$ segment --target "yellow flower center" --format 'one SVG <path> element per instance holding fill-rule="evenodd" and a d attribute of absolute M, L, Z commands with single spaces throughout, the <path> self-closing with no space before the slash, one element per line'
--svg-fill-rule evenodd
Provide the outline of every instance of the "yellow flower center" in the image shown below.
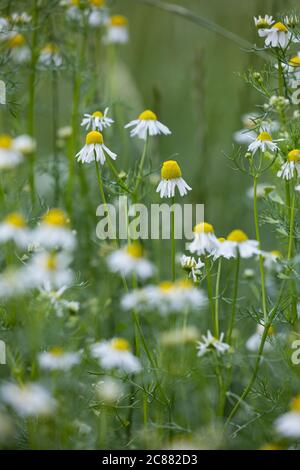
<path fill-rule="evenodd" d="M 62 210 L 58 209 L 51 209 L 48 213 L 44 215 L 43 219 L 43 223 L 45 223 L 49 225 L 58 226 L 65 226 L 68 224 L 68 220 L 65 214 Z"/>
<path fill-rule="evenodd" d="M 288 31 L 285 25 L 281 22 L 278 22 L 276 23 L 271 27 L 277 29 L 278 31 L 287 33 Z"/>
<path fill-rule="evenodd" d="M 248 239 L 247 235 L 242 230 L 236 229 L 238 230 L 234 230 L 228 235 L 227 240 L 230 241 L 239 243 L 247 241 Z"/>
<path fill-rule="evenodd" d="M 257 140 L 266 141 L 272 141 L 272 139 L 271 135 L 267 132 L 263 131 L 265 132 L 260 133 L 257 138 Z"/>
<path fill-rule="evenodd" d="M 23 228 L 26 226 L 25 221 L 22 215 L 17 213 L 12 213 L 10 214 L 9 214 L 5 217 L 4 222 L 15 227 L 16 228 Z"/>
<path fill-rule="evenodd" d="M 159 287 L 162 291 L 166 292 L 172 289 L 173 287 L 173 283 L 169 281 L 164 281 L 159 284 Z"/>
<path fill-rule="evenodd" d="M 194 227 L 194 232 L 199 233 L 212 233 L 214 232 L 214 228 L 211 224 L 204 222 L 202 222 L 198 224 Z"/>
<path fill-rule="evenodd" d="M 281 252 L 278 250 L 273 250 L 269 253 L 271 253 L 271 255 L 275 256 L 273 257 L 281 258 L 282 256 Z"/>
<path fill-rule="evenodd" d="M 70 0 L 71 7 L 72 6 L 79 6 L 80 4 L 80 0 Z"/>
<path fill-rule="evenodd" d="M 191 288 L 193 284 L 192 283 L 190 280 L 186 279 L 181 279 L 183 280 L 178 280 L 176 283 L 176 287 L 180 288 L 187 289 Z"/>
<path fill-rule="evenodd" d="M 142 246 L 138 243 L 132 243 L 127 246 L 126 250 L 129 255 L 135 258 L 141 258 L 143 255 L 143 250 Z"/>
<path fill-rule="evenodd" d="M 92 131 L 88 133 L 86 137 L 86 143 L 87 145 L 94 144 L 103 144 L 103 137 L 101 133 L 97 131 Z"/>
<path fill-rule="evenodd" d="M 103 117 L 103 113 L 100 111 L 96 111 L 91 115 L 96 118 L 96 117 L 101 118 Z"/>
<path fill-rule="evenodd" d="M 25 39 L 23 35 L 18 33 L 19 34 L 16 34 L 10 38 L 9 37 L 8 43 L 10 48 L 18 47 L 24 45 L 25 41 Z"/>
<path fill-rule="evenodd" d="M 11 137 L 7 135 L 1 135 L 0 138 L 0 148 L 10 149 L 12 146 L 12 142 L 13 142 Z"/>
<path fill-rule="evenodd" d="M 270 336 L 274 335 L 274 329 L 271 325 L 268 330 L 268 335 Z"/>
<path fill-rule="evenodd" d="M 295 149 L 291 151 L 288 154 L 288 161 L 290 161 L 299 162 L 300 160 L 300 151 L 299 149 Z"/>
<path fill-rule="evenodd" d="M 219 242 L 223 243 L 226 239 L 223 237 L 219 237 L 218 240 Z"/>
<path fill-rule="evenodd" d="M 298 395 L 292 400 L 291 405 L 291 410 L 297 412 L 299 412 L 300 414 L 300 394 Z"/>
<path fill-rule="evenodd" d="M 97 7 L 101 7 L 104 6 L 105 2 L 105 0 L 90 0 L 90 5 Z"/>
<path fill-rule="evenodd" d="M 49 43 L 45 45 L 42 50 L 43 53 L 53 54 L 57 52 L 58 52 L 58 46 L 56 44 L 52 43 Z"/>
<path fill-rule="evenodd" d="M 140 114 L 138 118 L 140 120 L 157 120 L 157 117 L 155 113 L 150 110 L 146 110 Z"/>
<path fill-rule="evenodd" d="M 128 21 L 126 17 L 122 15 L 114 15 L 110 18 L 110 22 L 111 26 L 121 26 L 119 27 L 126 26 L 128 23 Z"/>
<path fill-rule="evenodd" d="M 126 339 L 122 338 L 115 338 L 111 341 L 111 345 L 113 349 L 120 351 L 128 351 L 130 350 L 130 346 L 128 341 Z"/>
<path fill-rule="evenodd" d="M 53 355 L 57 357 L 58 357 L 64 354 L 62 353 L 64 352 L 62 348 L 60 347 L 54 347 L 52 348 L 51 348 L 49 352 Z"/>
<path fill-rule="evenodd" d="M 282 450 L 282 449 L 283 448 L 278 445 L 274 443 L 267 443 L 263 445 L 260 449 L 261 450 L 271 451 Z"/>
<path fill-rule="evenodd" d="M 165 162 L 164 161 L 161 172 L 161 176 L 162 178 L 167 180 L 172 179 L 176 179 L 181 177 L 181 170 L 177 162 L 173 160 L 170 160 Z"/>
<path fill-rule="evenodd" d="M 49 254 L 47 258 L 46 259 L 46 269 L 50 271 L 55 271 L 57 268 L 57 258 L 55 254 L 53 253 L 54 254 Z"/>
<path fill-rule="evenodd" d="M 296 57 L 292 57 L 289 61 L 289 65 L 293 66 L 294 67 L 299 67 L 300 65 L 300 57 L 298 56 L 294 56 Z"/>

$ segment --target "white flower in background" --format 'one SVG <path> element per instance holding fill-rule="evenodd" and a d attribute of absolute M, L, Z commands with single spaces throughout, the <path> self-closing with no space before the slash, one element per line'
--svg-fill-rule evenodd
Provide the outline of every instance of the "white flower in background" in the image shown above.
<path fill-rule="evenodd" d="M 58 47 L 56 44 L 52 43 L 48 43 L 41 49 L 39 57 L 39 63 L 45 67 L 60 67 L 62 64 L 63 60 Z"/>
<path fill-rule="evenodd" d="M 260 14 L 258 17 L 254 17 L 254 21 L 255 25 L 258 29 L 263 28 L 265 28 L 271 26 L 274 22 L 274 20 L 272 16 L 268 15 L 265 15 L 263 18 Z"/>
<path fill-rule="evenodd" d="M 182 328 L 178 328 L 166 331 L 161 334 L 160 339 L 161 344 L 167 347 L 171 347 L 179 345 L 183 345 L 192 344 L 196 342 L 199 338 L 199 334 L 198 329 L 194 326 L 187 326 Z"/>
<path fill-rule="evenodd" d="M 156 114 L 150 110 L 146 110 L 139 115 L 138 119 L 132 121 L 125 125 L 125 128 L 135 127 L 130 131 L 130 136 L 133 137 L 137 136 L 141 139 L 145 140 L 149 136 L 154 136 L 162 134 L 170 136 L 171 132 L 165 125 L 158 121 Z"/>
<path fill-rule="evenodd" d="M 300 395 L 298 395 L 291 401 L 291 411 L 287 412 L 276 419 L 275 424 L 276 431 L 283 436 L 289 438 L 300 438 Z"/>
<path fill-rule="evenodd" d="M 275 269 L 280 270 L 281 266 L 278 262 L 281 258 L 282 260 L 282 254 L 280 251 L 276 250 L 273 250 L 269 252 L 262 252 L 262 254 L 264 258 L 264 265 L 267 270 L 270 270 Z"/>
<path fill-rule="evenodd" d="M 17 12 L 14 12 L 10 15 L 10 19 L 11 23 L 18 25 L 24 25 L 30 23 L 32 19 L 32 17 L 25 12 L 20 12 L 22 13 Z"/>
<path fill-rule="evenodd" d="M 292 35 L 287 28 L 282 22 L 278 22 L 274 24 L 269 28 L 259 28 L 258 33 L 260 37 L 265 37 L 265 47 L 271 47 L 275 48 L 279 47 L 285 49 L 288 45 L 292 38 Z"/>
<path fill-rule="evenodd" d="M 274 142 L 273 141 L 271 136 L 268 132 L 264 131 L 258 135 L 255 139 L 248 147 L 248 151 L 254 154 L 259 150 L 263 152 L 267 152 L 268 151 L 272 153 L 277 151 L 278 147 L 276 143 Z"/>
<path fill-rule="evenodd" d="M 98 359 L 101 365 L 104 369 L 117 369 L 123 372 L 132 374 L 137 373 L 141 370 L 141 365 L 139 359 L 131 353 L 129 344 L 127 340 L 122 338 L 114 338 L 108 341 L 102 341 L 91 346 L 91 352 L 92 356 Z"/>
<path fill-rule="evenodd" d="M 215 252 L 218 246 L 218 240 L 214 233 L 214 229 L 212 225 L 206 222 L 201 222 L 194 227 L 194 240 L 189 244 L 188 249 L 191 253 L 196 253 L 199 255 L 207 254 L 211 254 Z"/>
<path fill-rule="evenodd" d="M 217 240 L 217 246 L 214 252 L 213 253 L 213 259 L 215 260 L 221 257 L 226 258 L 224 259 L 229 259 L 234 257 L 234 253 L 233 252 L 228 250 L 224 250 L 222 245 L 226 240 L 227 239 L 223 237 L 219 237 Z"/>
<path fill-rule="evenodd" d="M 43 217 L 41 223 L 33 232 L 33 239 L 34 243 L 48 249 L 53 249 L 62 248 L 66 250 L 74 250 L 76 243 L 76 239 L 74 233 L 70 230 L 68 218 L 62 210 L 55 208 L 49 210 Z"/>
<path fill-rule="evenodd" d="M 111 159 L 115 160 L 118 156 L 114 153 L 104 145 L 103 137 L 101 133 L 97 131 L 92 131 L 87 134 L 86 139 L 86 144 L 76 155 L 78 162 L 89 163 L 95 161 L 99 161 L 103 166 L 106 159 L 105 152 Z"/>
<path fill-rule="evenodd" d="M 43 298 L 49 300 L 55 311 L 57 316 L 62 318 L 64 311 L 68 310 L 71 313 L 77 313 L 80 308 L 80 303 L 75 301 L 69 301 L 62 298 L 63 294 L 64 294 L 68 287 L 69 286 L 63 286 L 56 290 L 52 290 L 50 283 L 44 283 L 43 287 L 40 289 L 40 293 Z"/>
<path fill-rule="evenodd" d="M 21 34 L 19 33 L 11 32 L 8 37 L 7 40 L 7 48 L 9 49 L 10 55 L 13 61 L 19 64 L 25 63 L 29 61 L 31 57 L 31 53 L 30 49 L 26 43 L 25 37 Z"/>
<path fill-rule="evenodd" d="M 95 385 L 95 390 L 97 398 L 101 401 L 107 404 L 113 404 L 119 401 L 123 397 L 125 390 L 123 383 L 120 380 L 107 376 L 98 381 Z"/>
<path fill-rule="evenodd" d="M 36 149 L 36 141 L 30 136 L 25 134 L 19 136 L 14 139 L 13 144 L 14 149 L 16 150 L 25 156 L 32 154 Z"/>
<path fill-rule="evenodd" d="M 46 416 L 50 414 L 54 411 L 56 404 L 55 400 L 51 396 L 47 389 L 37 383 L 28 383 L 23 385 L 19 385 L 12 383 L 7 383 L 1 386 L 0 391 L 3 401 L 10 406 L 20 415 L 25 417 L 34 416 Z"/>
<path fill-rule="evenodd" d="M 294 56 L 289 60 L 287 69 L 288 75 L 288 83 L 291 88 L 295 89 L 299 87 L 300 83 L 300 51 L 296 56 Z"/>
<path fill-rule="evenodd" d="M 71 137 L 73 131 L 71 126 L 63 126 L 58 129 L 57 134 L 58 138 L 61 139 L 65 140 Z"/>
<path fill-rule="evenodd" d="M 114 122 L 115 121 L 107 116 L 109 110 L 108 106 L 107 109 L 106 107 L 103 114 L 101 111 L 96 111 L 91 114 L 87 114 L 89 113 L 84 114 L 84 118 L 82 119 L 81 126 L 84 126 L 87 131 L 90 128 L 95 131 L 99 131 L 101 132 L 106 128 L 111 126 Z"/>
<path fill-rule="evenodd" d="M 256 352 L 257 352 L 260 346 L 263 333 L 264 333 L 264 326 L 260 324 L 258 324 L 256 330 L 256 331 L 253 335 L 249 337 L 246 343 L 246 347 L 249 351 Z M 268 341 L 267 340 L 264 347 L 264 351 L 270 351 L 272 348 L 272 344 Z M 270 338 L 273 334 L 273 329 L 274 328 L 270 327 L 268 333 L 268 335 Z"/>
<path fill-rule="evenodd" d="M 20 164 L 23 160 L 23 156 L 18 150 L 14 148 L 14 140 L 10 136 L 6 135 L 0 135 L 0 169 L 8 169 L 13 168 Z"/>
<path fill-rule="evenodd" d="M 207 352 L 210 352 L 214 350 L 219 354 L 221 354 L 221 355 L 225 353 L 230 349 L 230 345 L 224 342 L 223 343 L 224 333 L 221 333 L 220 337 L 219 339 L 214 337 L 208 329 L 206 336 L 202 335 L 202 341 L 197 342 L 197 349 L 198 351 L 197 356 L 200 357 L 204 356 Z"/>
<path fill-rule="evenodd" d="M 0 298 L 9 298 L 21 295 L 32 287 L 32 285 L 28 286 L 28 278 L 24 269 L 24 268 L 17 269 L 13 268 L 7 268 L 6 270 L 1 272 L 0 277 Z"/>
<path fill-rule="evenodd" d="M 218 249 L 218 256 L 222 256 L 226 258 L 235 257 L 239 256 L 242 258 L 249 258 L 253 256 L 261 253 L 258 247 L 258 241 L 254 240 L 249 240 L 247 235 L 242 230 L 236 229 L 231 232 L 228 236 L 226 240 L 219 244 Z"/>
<path fill-rule="evenodd" d="M 182 177 L 181 169 L 176 161 L 172 160 L 164 161 L 161 171 L 161 180 L 155 192 L 159 192 L 161 198 L 165 197 L 170 198 L 175 196 L 175 189 L 178 188 L 181 197 L 186 195 L 188 191 L 192 189 L 185 181 Z"/>
<path fill-rule="evenodd" d="M 0 243 L 11 241 L 14 241 L 19 247 L 23 248 L 27 246 L 30 240 L 30 232 L 26 225 L 24 218 L 21 214 L 17 213 L 9 213 L 3 220 L 0 224 Z"/>
<path fill-rule="evenodd" d="M 128 21 L 126 17 L 122 15 L 115 15 L 110 17 L 107 24 L 107 31 L 104 40 L 105 44 L 126 44 L 129 40 L 128 25 Z"/>
<path fill-rule="evenodd" d="M 10 37 L 10 33 L 9 29 L 10 27 L 8 19 L 3 17 L 0 17 L 0 42 L 5 41 Z"/>
<path fill-rule="evenodd" d="M 257 125 L 257 121 L 259 118 L 258 114 L 254 113 L 247 113 L 242 116 L 243 129 L 237 131 L 233 134 L 233 138 L 237 143 L 242 145 L 246 144 L 250 144 L 256 137 L 256 133 L 255 133 L 254 129 Z"/>
<path fill-rule="evenodd" d="M 257 183 L 256 192 L 257 198 L 262 198 L 273 192 L 276 188 L 275 186 L 269 184 L 263 183 L 259 183 L 258 185 Z M 253 186 L 251 186 L 247 189 L 246 194 L 248 198 L 253 200 L 254 196 L 254 191 Z"/>
<path fill-rule="evenodd" d="M 196 282 L 201 273 L 201 270 L 205 265 L 199 258 L 197 262 L 194 257 L 190 256 L 182 255 L 180 259 L 180 263 L 183 270 L 184 269 L 194 281 L 195 282 Z"/>
<path fill-rule="evenodd" d="M 69 285 L 73 279 L 73 273 L 69 267 L 71 260 L 67 254 L 62 252 L 58 253 L 52 253 L 43 252 L 34 254 L 31 260 L 23 269 L 27 284 L 30 288 L 41 287 L 45 285 L 50 285 L 52 289 L 59 288 L 63 285 Z"/>
<path fill-rule="evenodd" d="M 187 280 L 179 280 L 173 283 L 168 281 L 161 282 L 159 285 L 150 285 L 140 289 L 136 289 L 124 295 L 121 301 L 121 305 L 124 310 L 136 310 L 141 313 L 148 312 L 157 312 L 163 316 L 174 313 L 182 314 L 186 312 L 202 309 L 206 304 L 207 300 L 205 295 L 200 289 L 195 287 L 191 281 Z"/>
<path fill-rule="evenodd" d="M 42 369 L 49 370 L 62 370 L 66 371 L 69 370 L 76 365 L 80 364 L 81 357 L 79 353 L 75 352 L 71 352 L 65 351 L 59 347 L 55 347 L 47 352 L 43 352 L 38 355 L 38 361 L 39 365 Z"/>
<path fill-rule="evenodd" d="M 277 172 L 277 176 L 288 181 L 295 177 L 298 177 L 300 174 L 300 150 L 298 149 L 294 149 L 288 153 L 287 161 L 282 164 L 281 169 Z"/>
<path fill-rule="evenodd" d="M 138 278 L 144 280 L 153 276 L 155 272 L 155 268 L 153 264 L 149 261 L 143 257 L 143 249 L 140 243 L 134 242 L 121 249 L 117 250 L 111 253 L 107 258 L 107 264 L 110 270 L 111 271 L 119 274 L 126 277 L 131 275 L 136 274 Z"/>
<path fill-rule="evenodd" d="M 105 6 L 105 0 L 89 0 L 89 4 L 91 8 L 91 10 L 88 14 L 88 21 L 89 25 L 93 27 L 97 27 L 102 25 L 107 24 L 109 16 L 108 15 L 108 10 Z"/>
<path fill-rule="evenodd" d="M 73 21 L 79 21 L 83 19 L 82 11 L 80 7 L 80 0 L 63 0 L 59 3 L 63 6 L 67 8 L 66 12 L 66 16 L 68 20 Z"/>

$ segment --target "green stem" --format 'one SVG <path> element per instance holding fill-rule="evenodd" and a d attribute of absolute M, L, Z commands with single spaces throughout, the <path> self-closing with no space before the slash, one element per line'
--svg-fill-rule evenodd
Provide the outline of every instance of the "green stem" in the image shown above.
<path fill-rule="evenodd" d="M 172 209 L 171 212 L 171 250 L 172 270 L 172 277 L 173 283 L 176 279 L 176 250 L 175 229 L 175 207 L 174 209 L 175 201 L 175 197 L 172 197 L 171 202 Z"/>
<path fill-rule="evenodd" d="M 290 260 L 291 259 L 293 255 L 294 235 L 294 231 L 295 211 L 295 193 L 293 193 L 290 210 L 290 214 L 289 233 L 288 254 L 288 260 Z"/>
<path fill-rule="evenodd" d="M 58 205 L 60 198 L 60 178 L 59 163 L 57 147 L 57 138 L 58 118 L 59 112 L 58 105 L 59 101 L 58 94 L 58 88 L 57 71 L 53 69 L 52 76 L 52 127 L 53 137 L 52 135 L 53 141 L 53 177 L 55 184 L 54 201 L 54 205 Z"/>
<path fill-rule="evenodd" d="M 232 304 L 232 310 L 231 315 L 230 322 L 227 335 L 227 344 L 231 344 L 233 328 L 234 328 L 236 316 L 236 308 L 238 291 L 239 281 L 240 260 L 240 257 L 239 250 L 237 255 L 236 262 L 236 268 L 234 286 Z"/>
<path fill-rule="evenodd" d="M 121 180 L 119 176 L 119 173 L 115 167 L 111 159 L 107 157 L 106 161 L 113 174 L 114 174 L 117 179 L 117 182 L 120 187 L 126 192 L 131 195 L 133 194 L 131 190 L 129 189 L 127 185 L 124 184 Z"/>
<path fill-rule="evenodd" d="M 208 256 L 205 256 L 205 263 L 206 279 L 207 289 L 209 300 L 210 307 L 212 318 L 212 322 L 213 328 L 214 330 L 215 321 L 215 317 L 214 319 L 215 314 L 213 297 L 213 293 L 211 276 L 209 262 Z"/>
<path fill-rule="evenodd" d="M 220 293 L 220 283 L 222 267 L 222 257 L 220 257 L 218 261 L 217 276 L 216 280 L 215 301 L 215 319 L 214 317 L 215 322 L 215 326 L 214 333 L 215 337 L 219 338 L 219 313 Z"/>
<path fill-rule="evenodd" d="M 144 164 L 146 158 L 148 146 L 149 139 L 147 135 L 145 142 L 142 154 L 140 161 L 138 170 L 137 181 L 133 192 L 134 192 L 136 195 L 139 188 L 140 184 L 142 180 L 142 175 Z"/>

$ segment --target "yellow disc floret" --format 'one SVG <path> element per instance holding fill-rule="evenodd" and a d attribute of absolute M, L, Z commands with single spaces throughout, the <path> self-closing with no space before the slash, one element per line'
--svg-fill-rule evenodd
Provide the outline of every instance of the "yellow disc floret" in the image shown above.
<path fill-rule="evenodd" d="M 226 239 L 223 237 L 219 237 L 218 240 L 219 242 L 223 243 Z"/>
<path fill-rule="evenodd" d="M 55 253 L 52 253 L 48 255 L 46 259 L 46 269 L 49 271 L 55 271 L 57 268 L 57 257 Z"/>
<path fill-rule="evenodd" d="M 180 178 L 181 176 L 181 170 L 177 162 L 173 160 L 164 161 L 161 172 L 161 176 L 162 178 L 167 180 Z"/>
<path fill-rule="evenodd" d="M 271 136 L 268 132 L 264 131 L 262 132 L 258 135 L 257 140 L 264 141 L 272 141 L 272 137 Z"/>
<path fill-rule="evenodd" d="M 155 113 L 150 110 L 146 110 L 140 114 L 138 118 L 140 120 L 157 120 L 157 117 Z"/>
<path fill-rule="evenodd" d="M 20 47 L 18 46 L 23 46 L 25 43 L 25 39 L 23 35 L 19 33 L 18 33 L 13 36 L 9 38 L 8 43 L 9 47 L 11 48 Z"/>
<path fill-rule="evenodd" d="M 269 253 L 271 253 L 271 255 L 277 258 L 281 258 L 282 257 L 282 253 L 278 250 L 273 250 Z"/>
<path fill-rule="evenodd" d="M 111 341 L 111 345 L 113 349 L 120 351 L 128 351 L 130 350 L 130 346 L 128 341 L 126 339 L 122 338 L 115 338 Z"/>
<path fill-rule="evenodd" d="M 49 352 L 54 356 L 58 357 L 62 355 L 63 355 L 64 352 L 62 348 L 57 346 L 52 348 L 51 348 Z"/>
<path fill-rule="evenodd" d="M 101 133 L 97 131 L 90 131 L 86 136 L 86 143 L 87 145 L 94 144 L 103 144 L 103 137 Z"/>
<path fill-rule="evenodd" d="M 128 23 L 128 21 L 126 17 L 122 15 L 113 15 L 110 19 L 110 24 L 111 26 L 122 27 L 126 26 Z"/>
<path fill-rule="evenodd" d="M 10 225 L 16 228 L 24 228 L 26 225 L 25 221 L 22 215 L 18 213 L 11 213 L 6 216 L 4 220 L 5 223 Z"/>
<path fill-rule="evenodd" d="M 198 223 L 194 228 L 194 232 L 197 233 L 213 233 L 214 231 L 214 227 L 210 224 L 206 222 L 200 222 L 202 223 Z"/>
<path fill-rule="evenodd" d="M 299 412 L 300 414 L 300 394 L 299 394 L 292 400 L 291 405 L 291 410 L 297 412 Z"/>
<path fill-rule="evenodd" d="M 160 283 L 159 286 L 160 289 L 165 292 L 170 291 L 174 286 L 172 282 L 168 281 L 164 281 Z"/>
<path fill-rule="evenodd" d="M 281 22 L 278 22 L 276 23 L 271 27 L 277 29 L 278 31 L 287 33 L 288 31 L 287 27 Z"/>
<path fill-rule="evenodd" d="M 247 235 L 242 230 L 236 229 L 237 230 L 233 230 L 227 237 L 227 240 L 230 241 L 240 243 L 247 241 L 248 239 Z"/>
<path fill-rule="evenodd" d="M 13 141 L 11 137 L 7 135 L 0 135 L 0 148 L 10 149 L 12 146 Z"/>
<path fill-rule="evenodd" d="M 54 226 L 65 226 L 68 224 L 68 220 L 66 215 L 62 210 L 55 208 L 50 210 L 49 211 L 49 212 L 44 215 L 43 219 L 43 223 Z"/>
<path fill-rule="evenodd" d="M 127 246 L 126 250 L 129 255 L 135 258 L 141 258 L 143 255 L 143 249 L 140 243 L 136 242 L 134 243 L 132 243 Z"/>
<path fill-rule="evenodd" d="M 105 4 L 105 0 L 89 0 L 90 5 L 97 7 L 103 7 Z"/>
<path fill-rule="evenodd" d="M 42 50 L 42 53 L 50 54 L 54 54 L 54 53 L 58 52 L 58 46 L 56 44 L 52 43 L 49 43 L 45 45 Z"/>
<path fill-rule="evenodd" d="M 100 111 L 96 111 L 91 115 L 96 118 L 96 117 L 101 118 L 103 117 L 103 113 Z"/>
<path fill-rule="evenodd" d="M 295 67 L 299 67 L 300 65 L 300 58 L 299 56 L 296 56 L 292 57 L 289 61 L 289 65 Z"/>
<path fill-rule="evenodd" d="M 291 151 L 288 154 L 288 161 L 290 161 L 299 162 L 300 160 L 300 151 L 299 149 L 295 149 Z"/>
<path fill-rule="evenodd" d="M 176 282 L 175 287 L 183 289 L 190 289 L 193 285 L 192 281 L 191 281 L 188 279 L 181 279 Z"/>

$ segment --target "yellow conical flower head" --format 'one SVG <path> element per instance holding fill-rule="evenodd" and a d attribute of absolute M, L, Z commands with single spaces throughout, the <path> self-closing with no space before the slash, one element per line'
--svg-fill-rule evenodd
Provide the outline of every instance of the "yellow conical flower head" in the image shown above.
<path fill-rule="evenodd" d="M 299 394 L 292 400 L 291 405 L 291 410 L 297 412 L 299 412 L 300 414 L 300 394 Z"/>
<path fill-rule="evenodd" d="M 45 224 L 53 226 L 60 226 L 62 227 L 68 225 L 68 219 L 66 215 L 62 210 L 55 208 L 50 210 L 49 211 L 49 212 L 44 215 L 43 219 L 42 219 Z"/>
<path fill-rule="evenodd" d="M 271 27 L 274 28 L 281 32 L 288 32 L 288 30 L 285 25 L 281 22 L 278 22 L 276 23 Z"/>
<path fill-rule="evenodd" d="M 300 151 L 299 149 L 295 149 L 291 151 L 288 154 L 288 161 L 300 162 Z"/>
<path fill-rule="evenodd" d="M 110 19 L 110 25 L 112 26 L 123 27 L 127 25 L 128 23 L 128 21 L 126 17 L 122 15 L 113 15 Z"/>
<path fill-rule="evenodd" d="M 62 356 L 64 352 L 64 350 L 60 347 L 56 346 L 56 347 L 51 348 L 49 352 L 53 355 L 57 357 Z"/>
<path fill-rule="evenodd" d="M 130 346 L 128 341 L 126 339 L 122 338 L 115 338 L 111 341 L 111 345 L 113 349 L 120 351 L 128 351 L 130 350 Z"/>
<path fill-rule="evenodd" d="M 150 110 L 145 110 L 139 115 L 138 119 L 141 120 L 157 120 L 157 117 L 155 113 Z"/>
<path fill-rule="evenodd" d="M 210 224 L 206 222 L 202 222 L 198 224 L 194 227 L 194 232 L 197 233 L 214 233 L 214 229 L 213 225 Z"/>
<path fill-rule="evenodd" d="M 12 48 L 23 46 L 25 43 L 25 39 L 23 35 L 19 33 L 17 34 L 16 34 L 10 38 L 9 37 L 8 44 L 11 49 Z"/>
<path fill-rule="evenodd" d="M 141 258 L 143 255 L 143 249 L 141 244 L 137 242 L 135 242 L 130 244 L 129 244 L 126 249 L 127 253 L 131 256 L 135 258 Z"/>
<path fill-rule="evenodd" d="M 282 253 L 278 250 L 273 250 L 269 253 L 271 253 L 271 255 L 276 256 L 274 257 L 280 258 L 282 257 Z"/>
<path fill-rule="evenodd" d="M 296 56 L 292 57 L 289 61 L 289 65 L 295 67 L 299 67 L 300 65 L 300 58 L 299 56 Z"/>
<path fill-rule="evenodd" d="M 4 222 L 16 228 L 25 228 L 26 226 L 25 220 L 24 219 L 22 215 L 18 213 L 12 213 L 10 214 L 9 214 L 5 217 Z"/>
<path fill-rule="evenodd" d="M 218 240 L 218 241 L 222 243 L 227 240 L 223 237 L 219 237 Z"/>
<path fill-rule="evenodd" d="M 3 135 L 5 134 L 1 135 L 0 136 L 0 148 L 6 149 L 10 149 L 12 146 L 13 142 L 12 138 L 8 135 Z"/>
<path fill-rule="evenodd" d="M 258 135 L 257 140 L 266 141 L 272 141 L 272 137 L 271 136 L 268 132 L 264 131 L 262 132 Z"/>
<path fill-rule="evenodd" d="M 49 271 L 56 271 L 57 267 L 57 257 L 55 253 L 52 253 L 48 255 L 46 259 L 46 269 Z"/>
<path fill-rule="evenodd" d="M 167 292 L 171 290 L 174 286 L 174 284 L 172 282 L 168 281 L 164 281 L 158 284 L 159 287 L 162 291 Z"/>
<path fill-rule="evenodd" d="M 177 162 L 173 160 L 164 161 L 161 172 L 161 177 L 166 180 L 175 179 L 180 178 L 182 174 L 179 166 Z"/>
<path fill-rule="evenodd" d="M 49 43 L 47 44 L 43 47 L 42 52 L 45 53 L 53 54 L 57 52 L 59 51 L 57 50 L 59 50 L 57 45 L 53 43 Z"/>
<path fill-rule="evenodd" d="M 86 136 L 86 143 L 87 145 L 94 144 L 103 144 L 103 137 L 101 133 L 97 131 L 90 131 Z"/>
<path fill-rule="evenodd" d="M 93 112 L 92 116 L 96 118 L 96 117 L 101 118 L 103 117 L 103 113 L 100 111 L 96 111 L 94 112 Z"/>
<path fill-rule="evenodd" d="M 227 240 L 230 241 L 240 243 L 244 242 L 248 240 L 248 236 L 241 230 L 238 229 L 234 230 L 228 235 Z"/>

